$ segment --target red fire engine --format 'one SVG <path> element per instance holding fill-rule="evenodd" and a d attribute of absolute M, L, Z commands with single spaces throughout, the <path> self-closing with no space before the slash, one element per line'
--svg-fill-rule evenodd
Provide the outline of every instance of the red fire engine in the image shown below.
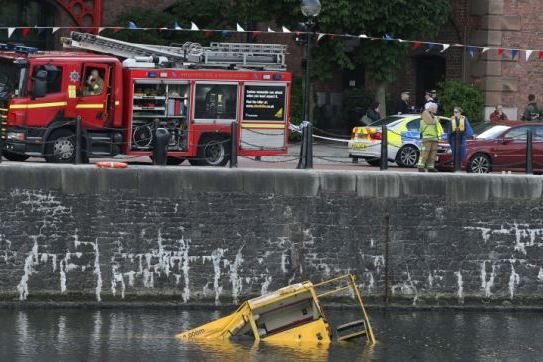
<path fill-rule="evenodd" d="M 63 43 L 70 51 L 41 52 L 33 48 L 0 44 L 0 116 L 4 122 L 3 133 L 3 155 L 10 160 L 24 160 L 31 156 L 40 156 L 51 162 L 72 163 L 76 155 L 76 122 L 81 125 L 81 152 L 83 161 L 93 157 L 110 157 L 120 154 L 151 157 L 154 146 L 155 130 L 159 127 L 169 130 L 168 159 L 169 164 L 178 164 L 187 158 L 192 165 L 224 165 L 229 161 L 231 122 L 238 122 L 238 155 L 243 156 L 263 156 L 287 153 L 287 141 L 291 76 L 285 69 L 286 46 L 271 44 L 213 43 L 207 48 L 191 42 L 175 47 L 128 43 L 91 34 L 72 32 L 69 38 L 62 38 Z"/>

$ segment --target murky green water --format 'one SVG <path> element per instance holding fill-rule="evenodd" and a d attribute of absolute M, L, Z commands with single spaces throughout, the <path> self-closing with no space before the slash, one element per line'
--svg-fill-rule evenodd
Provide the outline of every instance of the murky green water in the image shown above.
<path fill-rule="evenodd" d="M 237 361 L 294 361 L 317 360 L 344 361 L 534 361 L 543 360 L 543 313 L 415 312 L 393 312 L 369 311 L 379 343 L 371 349 L 361 344 L 352 343 L 334 344 L 329 349 L 319 348 L 279 348 L 251 342 L 192 344 L 178 341 L 173 337 L 176 333 L 220 316 L 226 312 L 197 310 L 183 311 L 171 309 L 109 309 L 103 310 L 67 309 L 27 310 L 21 311 L 0 309 L 0 361 Z M 339 323 L 360 318 L 353 311 L 329 312 L 331 323 Z"/>

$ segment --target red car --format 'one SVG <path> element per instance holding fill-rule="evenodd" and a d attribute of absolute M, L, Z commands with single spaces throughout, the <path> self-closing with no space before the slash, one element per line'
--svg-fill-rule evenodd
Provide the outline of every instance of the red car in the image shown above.
<path fill-rule="evenodd" d="M 532 142 L 533 172 L 538 173 L 543 173 L 543 123 L 529 122 L 511 122 L 506 124 L 494 125 L 467 142 L 467 148 L 466 155 L 462 162 L 462 169 L 472 173 L 488 173 L 494 171 L 503 171 L 524 172 L 526 168 L 527 130 L 532 129 Z M 438 148 L 436 167 L 440 170 L 454 170 L 452 153 L 448 144 L 441 143 Z"/>

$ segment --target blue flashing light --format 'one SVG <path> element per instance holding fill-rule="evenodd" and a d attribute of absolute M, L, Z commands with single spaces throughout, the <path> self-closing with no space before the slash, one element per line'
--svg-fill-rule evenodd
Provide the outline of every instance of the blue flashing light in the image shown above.
<path fill-rule="evenodd" d="M 149 78 L 156 78 L 158 76 L 156 72 L 148 72 L 148 74 L 147 74 Z"/>
<path fill-rule="evenodd" d="M 277 81 L 281 80 L 282 79 L 281 74 L 276 73 L 273 75 L 273 79 Z"/>
<path fill-rule="evenodd" d="M 21 45 L 13 44 L 8 44 L 0 43 L 0 50 L 9 51 L 15 51 L 13 52 L 32 54 L 38 52 L 38 48 L 33 47 L 29 47 Z"/>

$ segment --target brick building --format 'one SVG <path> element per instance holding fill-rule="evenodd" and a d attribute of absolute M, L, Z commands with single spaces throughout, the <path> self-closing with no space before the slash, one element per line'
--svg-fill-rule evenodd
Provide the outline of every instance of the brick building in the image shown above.
<path fill-rule="evenodd" d="M 515 59 L 511 59 L 511 51 L 506 50 L 502 56 L 491 50 L 481 55 L 479 50 L 473 59 L 463 48 L 451 47 L 443 54 L 437 49 L 427 52 L 423 47 L 411 51 L 396 81 L 388 86 L 387 97 L 391 104 L 397 101 L 401 89 L 409 89 L 415 93 L 417 105 L 421 103 L 424 89 L 435 88 L 438 81 L 454 79 L 478 85 L 483 89 L 487 115 L 495 105 L 501 103 L 511 119 L 519 118 L 526 103 L 528 94 L 532 93 L 543 97 L 543 83 L 536 81 L 543 70 L 543 60 L 538 59 L 538 52 L 534 52 L 528 63 L 522 50 Z M 540 15 L 543 11 L 543 0 L 451 0 L 451 9 L 448 21 L 434 42 L 455 43 L 483 46 L 543 50 L 543 28 Z M 156 0 L 152 2 L 141 0 L 14 0 L 5 2 L 0 26 L 33 26 L 37 24 L 48 26 L 101 26 L 124 25 L 115 23 L 116 17 L 131 7 L 149 7 L 166 10 L 174 4 L 176 0 Z M 341 72 L 330 82 L 316 86 L 318 103 L 330 117 L 336 117 L 342 110 L 342 94 L 345 89 L 354 86 L 370 86 L 364 79 L 367 75 L 362 68 L 352 72 Z M 15 32 L 9 40 L 19 40 L 50 48 L 56 42 L 49 32 L 28 36 L 23 39 L 20 32 Z M 303 50 L 291 40 L 289 45 L 291 54 L 289 61 L 292 72 L 299 72 Z M 262 41 L 276 41 L 269 36 L 262 35 Z M 0 41 L 5 41 L 6 36 L 1 34 Z"/>

